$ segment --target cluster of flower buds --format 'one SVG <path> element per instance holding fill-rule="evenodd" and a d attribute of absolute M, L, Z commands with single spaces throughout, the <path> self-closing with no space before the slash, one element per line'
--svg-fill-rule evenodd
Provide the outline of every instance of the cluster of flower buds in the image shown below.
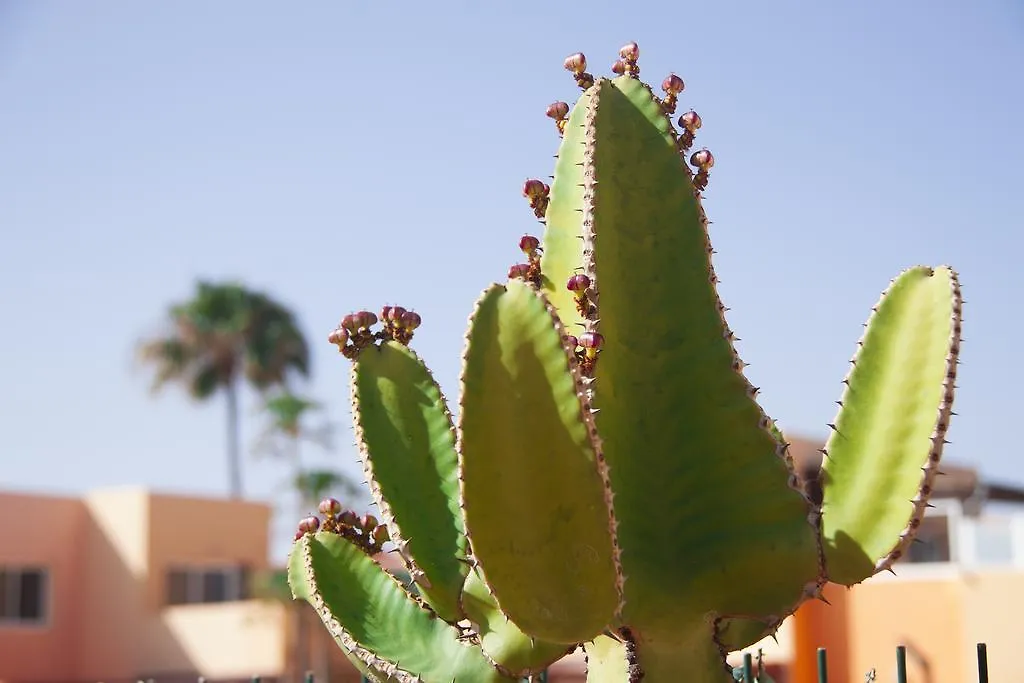
<path fill-rule="evenodd" d="M 390 539 L 387 527 L 379 524 L 376 518 L 369 514 L 358 516 L 355 512 L 345 509 L 337 499 L 327 498 L 319 503 L 319 512 L 326 517 L 322 524 L 318 516 L 310 516 L 301 520 L 294 540 L 299 540 L 305 535 L 315 533 L 319 530 L 340 535 L 353 542 L 370 555 L 375 555 L 381 552 L 383 547 Z"/>
<path fill-rule="evenodd" d="M 702 127 L 702 120 L 696 112 L 691 110 L 681 115 L 678 121 L 678 125 L 682 128 L 679 140 L 679 146 L 681 150 L 685 151 L 691 148 L 693 144 L 696 131 Z"/>
<path fill-rule="evenodd" d="M 547 107 L 546 115 L 554 120 L 558 131 L 560 135 L 564 135 L 565 126 L 568 120 L 569 106 L 566 102 L 559 101 L 551 104 Z"/>
<path fill-rule="evenodd" d="M 695 186 L 698 191 L 702 191 L 706 189 L 710 170 L 714 164 L 714 158 L 711 152 L 705 148 L 694 153 L 690 158 L 690 163 L 698 169 L 693 181 Z"/>
<path fill-rule="evenodd" d="M 378 318 L 374 313 L 367 311 L 360 311 L 356 313 L 350 313 L 343 318 L 338 327 L 329 334 L 328 341 L 337 346 L 342 354 L 351 359 L 355 358 L 360 350 L 374 343 L 377 337 L 372 330 L 373 326 L 377 324 Z"/>
<path fill-rule="evenodd" d="M 354 359 L 362 349 L 373 344 L 379 340 L 395 340 L 402 344 L 409 344 L 414 332 L 421 325 L 421 317 L 416 313 L 399 306 L 384 306 L 379 316 L 367 310 L 349 314 L 344 317 L 337 328 L 328 335 L 328 341 L 338 347 L 340 352 L 348 358 Z M 376 332 L 372 329 L 379 321 L 383 323 L 383 330 Z"/>
<path fill-rule="evenodd" d="M 675 113 L 679 94 L 684 90 L 685 86 L 684 82 L 680 77 L 675 74 L 671 74 L 665 78 L 662 84 L 662 89 L 666 94 L 662 101 L 662 106 L 665 112 L 670 115 Z"/>
<path fill-rule="evenodd" d="M 586 56 L 582 53 L 574 53 L 565 59 L 564 64 L 565 69 L 572 73 L 577 83 L 581 89 L 586 90 L 594 85 L 594 77 L 590 74 L 586 72 L 587 65 Z"/>
<path fill-rule="evenodd" d="M 527 257 L 527 262 L 515 264 L 510 267 L 508 274 L 509 279 L 522 279 L 537 287 L 541 287 L 541 271 L 540 258 L 541 250 L 539 238 L 531 235 L 524 235 L 520 240 L 519 245 L 520 249 Z"/>
<path fill-rule="evenodd" d="M 384 327 L 382 334 L 384 339 L 392 339 L 406 346 L 411 341 L 414 332 L 420 325 L 422 321 L 420 315 L 399 306 L 383 306 L 380 317 Z"/>
<path fill-rule="evenodd" d="M 549 202 L 550 189 L 549 185 L 538 179 L 529 179 L 524 183 L 523 190 L 523 196 L 527 198 L 530 206 L 533 210 L 535 215 L 538 219 L 544 219 Z"/>
<path fill-rule="evenodd" d="M 582 273 L 577 273 L 570 276 L 567 281 L 566 288 L 574 294 L 577 310 L 580 315 L 585 318 L 592 318 L 596 311 L 589 295 L 589 291 L 591 286 L 591 281 L 589 277 Z"/>
<path fill-rule="evenodd" d="M 630 42 L 623 46 L 619 52 L 619 60 L 614 63 L 612 67 L 613 74 L 622 75 L 628 75 L 635 78 L 639 76 L 640 71 L 638 66 L 639 50 L 638 45 L 634 42 Z"/>
<path fill-rule="evenodd" d="M 580 366 L 582 374 L 588 377 L 592 376 L 599 352 L 604 343 L 603 336 L 595 332 L 585 332 L 578 337 L 571 335 L 567 335 L 566 342 Z"/>

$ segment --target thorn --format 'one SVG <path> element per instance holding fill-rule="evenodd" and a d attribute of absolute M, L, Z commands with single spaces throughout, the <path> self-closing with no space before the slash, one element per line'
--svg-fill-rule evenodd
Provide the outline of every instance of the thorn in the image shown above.
<path fill-rule="evenodd" d="M 843 404 L 841 400 L 834 401 L 838 406 L 843 407 Z"/>
<path fill-rule="evenodd" d="M 830 606 L 833 604 L 822 595 L 817 595 L 819 596 L 816 596 L 818 600 Z"/>
<path fill-rule="evenodd" d="M 838 433 L 839 430 L 837 428 L 835 424 L 831 423 L 827 423 L 827 426 L 834 431 Z"/>

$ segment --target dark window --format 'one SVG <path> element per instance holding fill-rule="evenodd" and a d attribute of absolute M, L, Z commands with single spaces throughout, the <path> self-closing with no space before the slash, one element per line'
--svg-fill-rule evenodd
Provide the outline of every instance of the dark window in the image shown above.
<path fill-rule="evenodd" d="M 173 605 L 227 602 L 247 599 L 250 594 L 247 568 L 240 566 L 233 567 L 201 568 L 177 568 L 169 570 L 167 574 L 167 603 Z"/>
<path fill-rule="evenodd" d="M 0 568 L 0 624 L 38 624 L 44 621 L 45 615 L 47 584 L 47 574 L 43 568 L 8 568 Z"/>

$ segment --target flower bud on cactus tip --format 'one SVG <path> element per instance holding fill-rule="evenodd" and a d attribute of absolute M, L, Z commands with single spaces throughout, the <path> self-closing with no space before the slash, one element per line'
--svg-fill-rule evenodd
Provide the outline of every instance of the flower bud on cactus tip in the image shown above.
<path fill-rule="evenodd" d="M 373 530 L 372 537 L 375 543 L 382 545 L 390 540 L 390 536 L 386 526 L 378 526 Z"/>
<path fill-rule="evenodd" d="M 366 531 L 371 532 L 378 526 L 378 522 L 377 518 L 372 515 L 368 513 L 361 518 L 361 525 Z"/>
<path fill-rule="evenodd" d="M 587 288 L 589 288 L 591 283 L 589 277 L 581 273 L 577 273 L 569 277 L 566 285 L 568 290 L 577 293 L 585 292 Z"/>
<path fill-rule="evenodd" d="M 612 64 L 611 70 L 614 74 L 619 75 L 625 74 L 626 70 L 626 64 L 622 60 L 618 60 Z"/>
<path fill-rule="evenodd" d="M 714 158 L 711 152 L 706 149 L 701 149 L 694 153 L 690 158 L 690 162 L 701 170 L 706 171 L 714 166 Z"/>
<path fill-rule="evenodd" d="M 388 315 L 384 316 L 382 314 L 382 318 L 392 323 L 400 323 L 407 311 L 404 307 L 398 306 L 389 307 Z"/>
<path fill-rule="evenodd" d="M 341 328 L 349 332 L 356 332 L 359 327 L 359 322 L 357 314 L 348 314 L 341 320 Z"/>
<path fill-rule="evenodd" d="M 529 179 L 524 183 L 523 190 L 523 195 L 528 198 L 538 198 L 544 196 L 549 190 L 548 186 L 540 180 L 536 179 Z"/>
<path fill-rule="evenodd" d="M 411 332 L 420 326 L 422 321 L 421 316 L 415 312 L 411 311 L 404 311 L 401 318 L 400 323 L 404 329 Z"/>
<path fill-rule="evenodd" d="M 631 62 L 637 61 L 639 57 L 639 48 L 636 42 L 629 42 L 620 49 L 619 54 L 624 61 Z"/>
<path fill-rule="evenodd" d="M 529 273 L 529 264 L 515 264 L 509 268 L 508 274 L 508 278 L 512 279 L 517 278 L 526 278 Z"/>
<path fill-rule="evenodd" d="M 341 512 L 339 517 L 339 521 L 343 524 L 350 526 L 354 526 L 358 521 L 358 517 L 353 511 L 349 510 L 345 510 Z"/>
<path fill-rule="evenodd" d="M 569 112 L 569 105 L 565 102 L 559 101 L 551 104 L 547 107 L 546 114 L 549 117 L 557 121 L 565 118 Z"/>
<path fill-rule="evenodd" d="M 358 327 L 366 329 L 372 326 L 378 322 L 377 314 L 367 311 L 359 311 L 355 316 Z"/>
<path fill-rule="evenodd" d="M 339 327 L 332 331 L 328 336 L 329 343 L 336 345 L 340 347 L 344 347 L 348 341 L 349 335 L 347 330 L 343 327 Z"/>
<path fill-rule="evenodd" d="M 318 509 L 320 513 L 330 517 L 334 517 L 341 513 L 342 507 L 339 500 L 332 498 L 325 498 L 320 503 Z"/>
<path fill-rule="evenodd" d="M 575 74 L 580 74 L 586 70 L 587 66 L 586 58 L 584 54 L 579 52 L 571 55 L 565 59 L 564 66 L 567 70 Z"/>
<path fill-rule="evenodd" d="M 675 74 L 671 74 L 662 82 L 662 88 L 668 95 L 677 95 L 683 91 L 685 86 L 683 80 Z"/>
<path fill-rule="evenodd" d="M 528 255 L 532 255 L 539 247 L 540 243 L 537 237 L 530 235 L 524 235 L 519 242 L 519 249 Z"/>
<path fill-rule="evenodd" d="M 574 350 L 580 345 L 578 340 L 576 336 L 572 335 L 566 335 L 565 342 L 567 346 Z"/>
<path fill-rule="evenodd" d="M 691 111 L 685 113 L 680 117 L 678 122 L 680 126 L 684 128 L 691 133 L 695 133 L 702 125 L 702 121 L 700 117 L 696 112 L 691 110 Z"/>
<path fill-rule="evenodd" d="M 300 534 L 314 533 L 320 528 L 320 519 L 314 516 L 310 516 L 301 520 L 298 527 L 298 530 Z"/>
<path fill-rule="evenodd" d="M 595 332 L 586 332 L 579 336 L 579 345 L 586 349 L 593 350 L 600 349 L 604 342 L 603 336 Z"/>

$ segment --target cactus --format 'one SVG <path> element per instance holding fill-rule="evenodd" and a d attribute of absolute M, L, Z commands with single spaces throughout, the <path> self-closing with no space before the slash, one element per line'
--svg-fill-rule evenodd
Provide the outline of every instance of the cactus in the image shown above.
<path fill-rule="evenodd" d="M 408 346 L 421 317 L 398 306 L 347 315 L 330 339 L 352 363 L 352 405 L 361 459 L 386 533 L 378 534 L 325 500 L 326 520 L 304 519 L 291 555 L 289 579 L 295 596 L 310 602 L 350 658 L 374 680 L 442 682 L 519 680 L 582 646 L 591 683 L 727 682 L 734 678 L 724 656 L 769 635 L 806 600 L 821 599 L 826 581 L 851 586 L 892 567 L 912 540 L 928 503 L 950 421 L 959 350 L 961 301 L 957 274 L 949 267 L 912 267 L 895 278 L 873 310 L 847 376 L 824 456 L 821 501 L 807 496 L 781 434 L 757 403 L 757 390 L 747 380 L 720 300 L 702 198 L 715 157 L 706 148 L 692 151 L 702 120 L 691 110 L 671 124 L 684 83 L 676 74 L 664 79 L 661 97 L 639 79 L 638 47 L 623 46 L 611 79 L 591 76 L 582 53 L 564 62 L 582 91 L 574 107 L 558 101 L 546 110 L 562 138 L 552 183 L 528 179 L 522 190 L 535 216 L 544 223 L 543 240 L 527 234 L 519 241 L 526 260 L 511 267 L 506 282 L 488 287 L 475 305 L 465 340 L 458 423 L 426 366 Z M 400 585 L 371 558 L 389 542 L 406 563 L 413 584 Z"/>

